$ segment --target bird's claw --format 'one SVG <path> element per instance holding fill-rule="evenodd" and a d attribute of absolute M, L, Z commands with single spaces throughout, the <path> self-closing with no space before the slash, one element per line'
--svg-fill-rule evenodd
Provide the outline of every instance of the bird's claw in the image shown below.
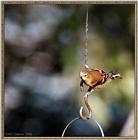
<path fill-rule="evenodd" d="M 83 87 L 81 85 L 80 89 L 82 93 L 83 91 Z"/>

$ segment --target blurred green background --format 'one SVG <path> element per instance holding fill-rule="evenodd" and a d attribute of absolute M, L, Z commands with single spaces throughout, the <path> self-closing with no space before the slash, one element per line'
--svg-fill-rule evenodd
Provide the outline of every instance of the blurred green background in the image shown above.
<path fill-rule="evenodd" d="M 4 124 L 4 136 L 61 136 L 63 130 L 67 124 L 69 122 L 74 118 L 79 116 L 79 110 L 82 103 L 83 94 L 80 92 L 79 85 L 79 73 L 82 68 L 85 27 L 86 4 L 80 4 L 42 5 L 38 5 L 6 4 L 4 7 L 5 17 L 4 15 L 5 33 L 4 58 L 5 98 L 4 115 L 5 119 Z M 120 80 L 117 80 L 107 84 L 101 89 L 96 91 L 89 97 L 89 101 L 96 119 L 101 125 L 105 133 L 105 136 L 119 136 L 130 112 L 134 109 L 134 80 L 135 58 L 135 4 L 94 4 L 92 5 L 88 5 L 89 9 L 88 54 L 88 62 L 91 67 L 98 68 L 108 71 L 116 71 L 121 73 L 124 79 Z M 100 136 L 99 130 L 93 121 L 83 121 L 79 120 L 70 126 L 65 135 L 68 136 Z M 130 121 L 134 124 L 134 118 Z"/>

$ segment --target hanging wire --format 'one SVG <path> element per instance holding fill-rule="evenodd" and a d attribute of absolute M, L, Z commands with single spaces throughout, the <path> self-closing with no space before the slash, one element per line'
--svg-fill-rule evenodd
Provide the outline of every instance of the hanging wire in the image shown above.
<path fill-rule="evenodd" d="M 84 65 L 85 67 L 88 66 L 88 6 L 86 12 L 86 16 L 85 29 L 85 37 L 84 50 Z"/>
<path fill-rule="evenodd" d="M 89 69 L 88 62 L 88 6 L 86 10 L 86 14 L 85 29 L 85 36 L 84 51 L 84 65 L 85 69 Z M 90 118 L 92 114 L 92 110 L 88 102 L 88 97 L 91 93 L 92 92 L 88 92 L 84 94 L 86 95 L 83 97 L 83 100 L 86 106 L 89 113 L 89 115 L 88 116 L 84 116 L 82 113 L 83 109 L 83 106 L 81 106 L 80 111 L 80 118 L 84 120 L 86 120 Z"/>

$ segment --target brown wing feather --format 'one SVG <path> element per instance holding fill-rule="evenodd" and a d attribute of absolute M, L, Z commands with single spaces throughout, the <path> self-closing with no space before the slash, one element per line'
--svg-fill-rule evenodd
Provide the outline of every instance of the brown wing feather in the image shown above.
<path fill-rule="evenodd" d="M 88 72 L 89 77 L 87 83 L 91 86 L 98 85 L 96 84 L 103 80 L 103 76 L 102 71 L 100 71 L 97 69 L 92 69 L 89 71 Z"/>

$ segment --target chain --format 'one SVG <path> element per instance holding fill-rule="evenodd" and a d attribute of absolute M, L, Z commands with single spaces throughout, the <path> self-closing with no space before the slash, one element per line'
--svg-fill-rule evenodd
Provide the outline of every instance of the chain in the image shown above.
<path fill-rule="evenodd" d="M 84 51 L 84 65 L 87 65 L 88 61 L 88 7 L 86 13 L 86 17 L 85 30 L 85 38 Z"/>

